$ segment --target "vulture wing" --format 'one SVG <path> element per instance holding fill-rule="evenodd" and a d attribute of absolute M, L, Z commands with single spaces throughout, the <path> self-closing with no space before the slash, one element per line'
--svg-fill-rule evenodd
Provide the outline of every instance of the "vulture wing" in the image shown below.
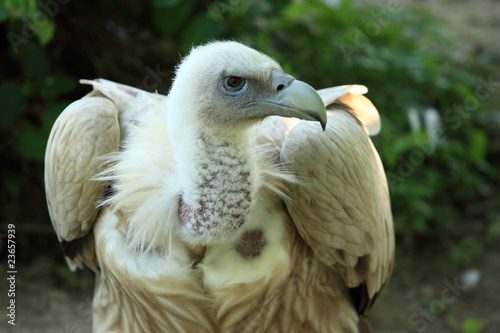
<path fill-rule="evenodd" d="M 120 142 L 131 133 L 134 121 L 138 114 L 147 109 L 154 103 L 164 97 L 102 79 L 92 81 L 82 80 L 82 83 L 93 85 L 95 91 L 69 105 L 57 119 L 51 131 L 46 149 L 45 164 L 45 186 L 50 217 L 69 266 L 73 269 L 82 268 L 83 263 L 93 269 L 97 269 L 94 260 L 93 242 L 89 240 L 89 233 L 99 214 L 99 205 L 110 185 L 104 180 L 96 180 L 96 176 L 107 167 L 102 158 L 107 155 L 119 150 Z"/>
<path fill-rule="evenodd" d="M 332 87 L 319 90 L 318 93 L 323 100 L 326 107 L 335 105 L 340 106 L 347 106 L 350 112 L 355 115 L 358 120 L 363 126 L 366 132 L 371 136 L 375 136 L 380 132 L 381 126 L 380 117 L 377 110 L 371 101 L 362 95 L 368 92 L 368 90 L 365 86 L 359 85 L 346 85 L 342 86 Z"/>
<path fill-rule="evenodd" d="M 380 128 L 378 115 L 372 115 L 376 110 L 368 99 L 353 92 L 359 92 L 362 86 L 343 86 L 319 91 L 328 109 L 328 126 L 323 134 L 319 124 L 303 121 L 291 129 L 283 144 L 280 158 L 287 168 L 297 175 L 300 183 L 291 185 L 290 201 L 286 203 L 290 214 L 300 234 L 321 261 L 335 268 L 342 276 L 347 286 L 352 288 L 354 298 L 360 314 L 368 310 L 382 287 L 388 280 L 392 271 L 394 252 L 394 240 L 392 218 L 387 182 L 381 161 L 371 141 L 366 132 L 376 131 Z M 370 117 L 362 118 L 367 113 Z"/>

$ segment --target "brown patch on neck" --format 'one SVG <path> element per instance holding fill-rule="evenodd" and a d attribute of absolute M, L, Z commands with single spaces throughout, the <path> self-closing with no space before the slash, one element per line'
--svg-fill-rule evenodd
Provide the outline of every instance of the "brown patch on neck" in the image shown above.
<path fill-rule="evenodd" d="M 255 230 L 251 230 L 244 233 L 241 237 L 240 241 L 237 245 L 236 250 L 246 259 L 251 259 L 260 256 L 262 250 L 266 243 L 266 241 L 263 232 L 259 228 Z"/>

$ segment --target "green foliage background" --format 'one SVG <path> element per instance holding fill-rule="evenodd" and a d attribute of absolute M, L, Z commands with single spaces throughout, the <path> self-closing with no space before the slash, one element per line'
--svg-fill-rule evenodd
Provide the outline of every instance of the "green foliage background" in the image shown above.
<path fill-rule="evenodd" d="M 16 223 L 23 258 L 39 255 L 57 257 L 59 253 L 46 211 L 43 186 L 43 158 L 46 141 L 52 125 L 58 115 L 70 102 L 83 96 L 90 89 L 77 85 L 78 79 L 100 77 L 167 94 L 176 61 L 194 45 L 217 39 L 232 39 L 241 41 L 276 58 L 286 71 L 318 88 L 353 83 L 364 84 L 370 89 L 368 96 L 378 108 L 383 120 L 382 133 L 374 139 L 387 171 L 399 243 L 410 245 L 421 239 L 450 243 L 453 258 L 458 262 L 472 260 L 485 243 L 497 241 L 500 235 L 500 187 L 498 114 L 493 107 L 498 101 L 499 78 L 493 75 L 494 63 L 499 57 L 483 52 L 457 56 L 456 47 L 443 32 L 442 23 L 420 8 L 398 1 L 376 7 L 344 1 L 337 7 L 330 7 L 320 1 L 222 0 L 218 1 L 172 0 L 71 1 L 67 0 L 3 0 L 0 4 L 1 51 L 0 88 L 0 153 L 2 164 L 0 176 L 0 217 L 3 231 L 8 223 Z M 443 130 L 434 133 L 424 130 L 411 131 L 407 114 L 408 108 L 415 108 L 421 119 L 428 107 L 438 109 Z"/>

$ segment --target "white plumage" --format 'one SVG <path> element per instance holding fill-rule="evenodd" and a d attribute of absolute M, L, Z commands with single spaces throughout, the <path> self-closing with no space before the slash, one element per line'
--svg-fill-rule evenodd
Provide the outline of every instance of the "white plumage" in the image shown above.
<path fill-rule="evenodd" d="M 316 92 L 310 86 L 285 74 L 273 59 L 236 42 L 217 42 L 195 48 L 180 64 L 169 96 L 153 94 L 105 80 L 83 81 L 93 86 L 94 92 L 67 107 L 54 126 L 47 148 L 45 174 L 48 204 L 53 224 L 71 267 L 86 265 L 97 273 L 94 302 L 94 332 L 368 332 L 363 316 L 391 275 L 394 253 L 394 239 L 387 185 L 380 160 L 367 134 L 379 133 L 380 123 L 375 107 L 361 94 L 367 92 L 363 86 L 341 86 Z"/>

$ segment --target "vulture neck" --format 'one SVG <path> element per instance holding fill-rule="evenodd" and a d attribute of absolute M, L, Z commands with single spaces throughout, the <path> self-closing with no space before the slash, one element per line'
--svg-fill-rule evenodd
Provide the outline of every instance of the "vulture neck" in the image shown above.
<path fill-rule="evenodd" d="M 207 244 L 234 239 L 238 234 L 237 230 L 244 224 L 255 197 L 257 187 L 258 171 L 250 140 L 246 129 L 241 130 L 221 131 L 204 128 L 183 131 L 182 138 L 174 143 L 178 145 L 176 154 L 181 182 L 181 196 L 179 200 L 179 215 L 185 228 L 188 239 L 198 243 L 203 243 Z"/>

